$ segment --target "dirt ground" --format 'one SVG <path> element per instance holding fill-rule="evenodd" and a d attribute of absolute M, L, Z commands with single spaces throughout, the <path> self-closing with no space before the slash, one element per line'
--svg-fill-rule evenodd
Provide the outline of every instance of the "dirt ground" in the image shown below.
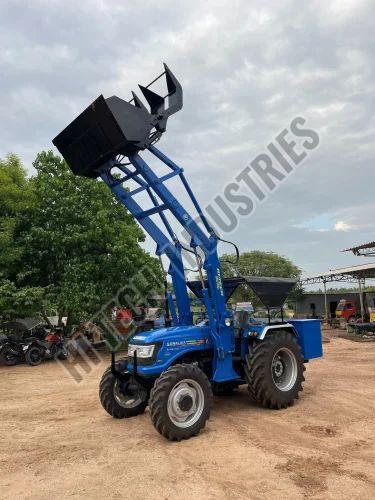
<path fill-rule="evenodd" d="M 46 362 L 38 367 L 20 366 L 0 368 L 1 427 L 0 444 L 0 498 L 52 499 L 74 497 L 121 499 L 143 499 L 290 498 L 375 498 L 375 343 L 356 343 L 334 337 L 330 344 L 324 344 L 325 358 L 308 363 L 303 394 L 298 403 L 287 410 L 273 411 L 259 408 L 249 400 L 245 387 L 234 396 L 216 398 L 211 419 L 203 432 L 191 440 L 178 443 L 167 442 L 153 428 L 148 413 L 130 420 L 115 420 L 105 413 L 98 400 L 98 383 L 107 361 L 101 362 L 90 375 L 77 385 L 56 362 Z"/>

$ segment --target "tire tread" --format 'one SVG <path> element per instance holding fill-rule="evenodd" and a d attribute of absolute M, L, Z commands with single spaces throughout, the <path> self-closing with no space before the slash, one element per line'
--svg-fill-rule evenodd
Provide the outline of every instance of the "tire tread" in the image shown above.
<path fill-rule="evenodd" d="M 160 375 L 156 381 L 151 391 L 149 406 L 151 419 L 155 428 L 162 436 L 171 441 L 178 441 L 189 438 L 196 435 L 204 428 L 209 416 L 213 403 L 213 397 L 210 383 L 203 371 L 196 366 L 191 364 L 178 364 L 171 367 Z M 171 388 L 177 383 L 179 378 L 191 378 L 199 381 L 202 387 L 205 396 L 208 396 L 208 408 L 206 408 L 206 415 L 202 414 L 203 417 L 195 424 L 193 429 L 179 428 L 174 425 L 166 415 L 166 404 Z"/>
<path fill-rule="evenodd" d="M 248 385 L 248 391 L 253 399 L 265 408 L 276 409 L 281 409 L 293 405 L 295 400 L 299 398 L 299 394 L 303 389 L 302 384 L 305 379 L 303 373 L 305 370 L 301 349 L 293 334 L 284 330 L 280 330 L 266 336 L 264 340 L 249 344 L 249 351 L 244 364 L 244 369 L 245 375 Z M 281 342 L 288 344 L 292 342 L 296 351 L 297 363 L 300 369 L 297 368 L 298 372 L 297 380 L 293 390 L 289 391 L 290 395 L 289 400 L 278 398 L 274 387 L 269 384 L 266 376 L 267 364 L 267 357 L 270 351 L 275 349 L 275 343 Z"/>
<path fill-rule="evenodd" d="M 148 404 L 147 400 L 143 402 L 136 407 L 132 408 L 124 408 L 119 405 L 116 401 L 114 397 L 113 390 L 114 384 L 116 380 L 114 376 L 111 371 L 111 365 L 105 371 L 100 382 L 99 387 L 99 397 L 101 404 L 108 414 L 117 419 L 129 418 L 140 414 L 144 412 Z M 116 364 L 117 368 L 121 361 Z"/>

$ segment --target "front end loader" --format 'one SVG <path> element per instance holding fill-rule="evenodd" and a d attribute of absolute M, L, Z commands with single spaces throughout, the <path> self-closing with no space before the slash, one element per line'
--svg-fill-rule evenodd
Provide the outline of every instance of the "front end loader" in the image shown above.
<path fill-rule="evenodd" d="M 136 334 L 130 340 L 127 360 L 117 361 L 113 351 L 111 364 L 103 375 L 99 389 L 100 401 L 105 410 L 114 418 L 126 418 L 140 414 L 149 406 L 151 419 L 158 432 L 169 440 L 187 439 L 199 433 L 209 418 L 214 394 L 228 393 L 241 385 L 247 385 L 251 398 L 266 408 L 281 409 L 292 405 L 302 390 L 305 366 L 308 360 L 322 356 L 321 330 L 319 320 L 257 321 L 246 311 L 233 312 L 226 304 L 238 285 L 249 285 L 268 309 L 281 308 L 288 294 L 296 283 L 295 279 L 242 276 L 223 278 L 217 248 L 220 239 L 204 214 L 181 168 L 154 146 L 165 131 L 168 118 L 182 108 L 182 87 L 170 69 L 164 64 L 164 72 L 148 85 L 140 87 L 145 103 L 133 92 L 133 98 L 128 102 L 116 96 L 105 98 L 101 95 L 61 132 L 53 141 L 74 174 L 96 179 L 100 177 L 156 243 L 156 254 L 169 260 L 168 273 L 172 282 L 175 301 L 171 291 L 167 291 L 166 301 L 171 323 L 167 327 Z M 194 208 L 195 214 L 189 213 L 166 185 L 171 178 L 179 179 Z M 200 280 L 186 281 L 182 251 L 189 251 L 196 259 Z M 189 290 L 205 305 L 205 320 L 195 325 L 190 307 Z M 168 173 L 160 176 L 139 154 L 146 150 L 168 168 Z M 190 245 L 182 244 L 173 228 L 171 216 L 190 237 Z M 163 97 L 150 89 L 163 76 L 166 82 L 166 91 Z M 148 195 L 150 207 L 143 207 L 137 198 L 140 193 Z"/>

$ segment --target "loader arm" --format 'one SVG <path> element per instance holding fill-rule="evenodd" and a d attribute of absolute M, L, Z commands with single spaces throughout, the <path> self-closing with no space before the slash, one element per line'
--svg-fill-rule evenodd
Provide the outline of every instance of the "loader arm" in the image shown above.
<path fill-rule="evenodd" d="M 203 293 L 203 299 L 208 318 L 215 351 L 214 365 L 216 374 L 214 379 L 223 378 L 236 378 L 237 374 L 233 373 L 232 362 L 232 353 L 234 349 L 234 341 L 231 328 L 225 324 L 225 319 L 231 316 L 227 310 L 222 279 L 220 263 L 217 252 L 217 237 L 204 215 L 184 175 L 183 170 L 153 145 L 148 148 L 151 153 L 169 167 L 171 172 L 161 177 L 157 176 L 150 166 L 137 153 L 128 157 L 133 169 L 114 162 L 113 167 L 119 168 L 125 174 L 120 178 L 113 177 L 107 167 L 100 176 L 118 199 L 128 210 L 155 242 L 157 255 L 166 255 L 170 262 L 168 273 L 170 274 L 176 299 L 178 314 L 174 309 L 170 291 L 168 297 L 174 325 L 193 325 L 182 255 L 182 247 L 169 222 L 167 216 L 168 212 L 179 222 L 181 229 L 186 231 L 191 238 L 190 247 L 193 251 L 200 248 L 204 255 L 203 269 L 206 270 L 208 287 L 204 286 Z M 175 176 L 179 177 L 199 216 L 206 230 L 206 234 L 167 187 L 165 182 Z M 142 191 L 147 192 L 153 205 L 151 209 L 144 210 L 133 198 Z M 125 185 L 131 178 L 140 186 L 132 190 L 126 190 Z M 150 217 L 155 214 L 159 214 L 164 231 Z"/>
<path fill-rule="evenodd" d="M 172 216 L 191 239 L 188 250 L 195 255 L 201 276 L 202 296 L 206 310 L 214 348 L 213 375 L 216 382 L 239 378 L 232 365 L 232 353 L 234 349 L 233 325 L 226 319 L 232 316 L 227 309 L 219 258 L 217 252 L 218 238 L 202 211 L 185 177 L 182 169 L 153 145 L 165 131 L 168 118 L 182 108 L 182 87 L 170 70 L 164 63 L 164 71 L 148 85 L 139 87 L 148 104 L 149 110 L 133 91 L 131 101 L 126 101 L 116 96 L 105 98 L 101 95 L 56 137 L 53 142 L 65 159 L 74 174 L 92 178 L 100 177 L 156 243 L 156 255 L 165 255 L 170 261 L 168 272 L 171 277 L 176 300 L 177 311 L 170 292 L 166 294 L 174 326 L 193 326 L 182 254 L 184 248 L 172 228 L 167 216 Z M 188 212 L 166 186 L 166 182 L 175 176 L 179 178 L 197 213 L 196 219 Z M 147 150 L 171 170 L 160 178 L 138 153 L 143 150 Z M 165 74 L 167 93 L 163 98 L 149 88 Z M 140 193 L 147 193 L 152 208 L 144 208 L 134 198 Z M 158 214 L 162 225 L 157 224 L 151 217 Z M 207 286 L 203 278 L 202 267 L 207 274 Z M 202 265 L 198 252 L 199 248 L 204 257 Z M 129 181 L 135 182 L 137 187 L 130 189 Z M 200 219 L 203 228 L 196 222 Z"/>

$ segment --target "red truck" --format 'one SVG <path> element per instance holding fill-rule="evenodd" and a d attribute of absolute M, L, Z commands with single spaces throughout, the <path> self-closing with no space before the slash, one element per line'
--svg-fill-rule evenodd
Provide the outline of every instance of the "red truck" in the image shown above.
<path fill-rule="evenodd" d="M 349 323 L 353 323 L 357 321 L 357 320 L 361 318 L 361 309 L 359 300 L 358 298 L 358 302 L 351 300 L 341 299 L 338 304 L 335 313 L 336 318 L 343 318 Z M 366 305 L 364 305 L 365 311 L 365 320 L 368 317 Z"/>

